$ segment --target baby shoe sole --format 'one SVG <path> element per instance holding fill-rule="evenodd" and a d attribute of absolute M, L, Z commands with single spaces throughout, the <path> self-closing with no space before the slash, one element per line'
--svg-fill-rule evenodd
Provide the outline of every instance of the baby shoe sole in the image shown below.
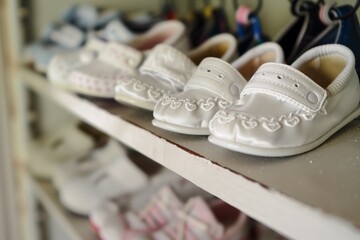
<path fill-rule="evenodd" d="M 191 135 L 210 135 L 210 132 L 208 128 L 193 128 L 181 126 L 176 125 L 168 123 L 155 119 L 153 119 L 152 122 L 153 125 L 160 128 L 174 132 Z"/>
<path fill-rule="evenodd" d="M 216 137 L 212 135 L 207 139 L 212 143 L 231 150 L 243 153 L 257 156 L 268 157 L 277 157 L 290 156 L 300 154 L 311 150 L 319 146 L 334 134 L 342 128 L 360 115 L 360 104 L 357 109 L 356 109 L 339 123 L 339 124 L 335 126 L 329 131 L 325 134 L 316 140 L 312 142 L 305 145 L 295 147 L 285 148 L 272 149 L 268 148 L 260 148 L 241 144 L 221 139 Z"/>
<path fill-rule="evenodd" d="M 155 111 L 154 110 L 156 103 L 145 102 L 140 100 L 137 100 L 133 98 L 118 94 L 116 95 L 115 96 L 115 100 L 119 102 L 120 103 L 133 107 L 135 106 L 136 107 L 147 110 L 151 111 Z"/>
<path fill-rule="evenodd" d="M 67 89 L 76 93 L 82 94 L 88 96 L 94 97 L 105 98 L 113 99 L 115 95 L 111 94 L 98 93 L 91 91 L 87 90 L 83 88 L 80 88 L 72 86 L 68 86 Z"/>

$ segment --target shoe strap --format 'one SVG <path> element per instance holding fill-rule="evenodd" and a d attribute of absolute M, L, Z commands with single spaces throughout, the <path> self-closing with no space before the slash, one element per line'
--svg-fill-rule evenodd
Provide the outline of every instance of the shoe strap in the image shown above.
<path fill-rule="evenodd" d="M 275 97 L 280 100 L 296 105 L 306 111 L 315 112 L 320 111 L 326 99 L 327 95 L 326 90 L 324 89 L 300 71 L 284 64 L 274 63 L 267 63 L 262 65 L 250 80 L 243 90 L 241 96 L 259 93 L 269 95 Z"/>
<path fill-rule="evenodd" d="M 196 71 L 185 86 L 185 90 L 188 89 L 203 89 L 211 92 L 223 98 L 227 101 L 231 103 L 240 97 L 240 93 L 243 88 L 247 82 L 243 77 L 236 69 L 226 62 L 222 60 L 217 58 L 210 57 L 203 60 L 200 64 Z"/>
<path fill-rule="evenodd" d="M 164 44 L 160 44 L 155 47 L 151 52 L 140 68 L 140 72 L 143 74 L 148 75 L 160 80 L 166 81 L 176 89 L 181 91 L 195 70 L 196 68 L 195 64 L 184 54 L 178 50 L 170 46 Z"/>
<path fill-rule="evenodd" d="M 113 66 L 126 72 L 132 73 L 140 64 L 142 62 L 143 56 L 142 52 L 136 49 L 126 45 L 118 43 L 112 42 L 110 42 L 106 47 L 99 57 L 100 60 L 108 64 Z"/>

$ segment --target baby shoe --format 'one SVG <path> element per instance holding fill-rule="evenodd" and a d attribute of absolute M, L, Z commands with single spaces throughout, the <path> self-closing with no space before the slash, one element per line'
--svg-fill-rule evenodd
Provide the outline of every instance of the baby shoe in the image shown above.
<path fill-rule="evenodd" d="M 92 138 L 78 128 L 78 123 L 72 122 L 61 127 L 55 131 L 45 136 L 36 142 L 30 149 L 31 160 L 29 163 L 30 170 L 37 178 L 50 179 L 54 174 L 55 167 L 59 164 L 66 162 L 74 158 L 79 158 L 85 155 L 93 148 L 95 144 Z"/>
<path fill-rule="evenodd" d="M 239 98 L 241 91 L 247 82 L 252 76 L 260 65 L 267 62 L 283 62 L 283 53 L 279 45 L 275 43 L 268 42 L 260 45 L 250 50 L 239 58 L 231 65 L 221 59 L 213 58 L 207 58 L 203 60 L 195 72 L 186 84 L 183 92 L 176 94 L 163 97 L 155 106 L 153 125 L 171 131 L 185 134 L 198 135 L 209 135 L 210 133 L 208 128 L 209 122 L 216 112 L 233 104 L 235 100 Z"/>
<path fill-rule="evenodd" d="M 153 233 L 166 226 L 175 216 L 176 211 L 181 209 L 183 205 L 182 201 L 177 197 L 169 187 L 164 187 L 153 195 L 148 204 L 138 211 L 128 211 L 121 215 L 116 205 L 110 202 L 105 203 L 99 206 L 90 216 L 90 222 L 93 227 L 101 239 L 106 240 L 131 239 L 147 239 Z"/>
<path fill-rule="evenodd" d="M 115 89 L 115 99 L 120 102 L 152 111 L 157 103 L 163 96 L 182 91 L 186 83 L 195 70 L 197 65 L 206 57 L 217 57 L 227 61 L 232 61 L 236 56 L 236 40 L 231 34 L 221 34 L 210 39 L 197 48 L 185 54 L 171 46 L 161 44 L 155 47 L 139 69 L 140 74 L 132 76 L 127 76 L 117 82 Z"/>
<path fill-rule="evenodd" d="M 97 226 L 105 226 L 106 224 L 105 220 L 109 218 L 109 214 L 113 214 L 120 215 L 120 208 L 117 206 L 125 207 L 129 210 L 135 212 L 143 208 L 147 205 L 154 195 L 154 193 L 161 192 L 161 189 L 166 188 L 170 188 L 173 193 L 182 201 L 186 201 L 193 196 L 200 196 L 205 199 L 212 199 L 213 196 L 182 177 L 165 168 L 158 173 L 154 176 L 150 178 L 149 182 L 144 188 L 137 192 L 132 195 L 124 205 L 120 204 L 116 205 L 112 204 L 105 204 L 98 207 L 92 211 L 90 215 L 93 220 Z M 114 207 L 109 207 L 110 205 L 114 205 Z M 118 218 L 115 219 L 118 221 Z"/>
<path fill-rule="evenodd" d="M 354 54 L 356 59 L 360 59 L 360 47 L 358 43 L 360 40 L 360 30 L 359 21 L 356 13 L 349 16 L 345 18 L 337 20 L 332 20 L 329 16 L 329 11 L 333 11 L 334 15 L 341 17 L 346 15 L 353 10 L 353 7 L 349 5 L 344 5 L 342 6 L 332 7 L 326 11 L 320 11 L 320 15 L 324 16 L 321 19 L 325 20 L 327 18 L 328 22 L 324 22 L 328 24 L 328 26 L 325 31 L 324 31 L 315 38 L 308 44 L 308 48 L 306 50 L 312 47 L 328 44 L 340 44 L 345 46 L 349 48 Z M 360 61 L 355 61 L 355 68 L 359 76 L 360 73 Z M 322 8 L 326 9 L 326 5 Z M 325 18 L 324 15 L 328 15 Z M 304 53 L 305 51 L 300 52 Z"/>
<path fill-rule="evenodd" d="M 89 36 L 87 42 L 83 48 L 76 50 L 68 52 L 64 52 L 56 54 L 51 60 L 48 66 L 47 75 L 51 83 L 61 87 L 65 88 L 69 87 L 68 76 L 72 70 L 77 68 L 88 64 L 93 61 L 98 57 L 99 53 L 103 51 L 107 47 L 106 41 L 113 41 L 121 43 L 130 41 L 135 35 L 127 29 L 125 25 L 119 20 L 113 20 L 106 25 L 105 28 Z"/>
<path fill-rule="evenodd" d="M 279 34 L 274 38 L 277 43 L 281 46 L 284 52 L 286 63 L 292 63 L 300 54 L 309 49 L 309 43 L 319 35 L 326 29 L 326 25 L 322 22 L 319 16 L 320 1 L 316 2 L 306 1 L 291 1 L 291 5 L 292 13 L 296 16 L 294 20 L 289 23 L 285 28 L 281 30 Z"/>
<path fill-rule="evenodd" d="M 182 209 L 176 211 L 175 216 L 167 226 L 153 234 L 150 238 L 140 238 L 142 239 L 165 240 L 185 239 L 200 240 L 235 240 L 233 239 L 242 240 L 248 239 L 249 235 L 249 224 L 248 217 L 237 209 L 220 200 L 218 200 L 208 205 L 201 197 L 195 197 L 190 199 Z"/>
<path fill-rule="evenodd" d="M 278 63 L 268 63 L 261 66 L 243 90 L 239 99 L 236 104 L 227 109 L 217 113 L 210 123 L 211 136 L 208 138 L 211 142 L 226 148 L 249 154 L 263 156 L 287 156 L 306 152 L 318 146 L 340 129 L 359 115 L 360 87 L 358 77 L 354 68 L 355 60 L 354 56 L 350 49 L 341 45 L 332 44 L 317 47 L 308 51 L 299 58 L 290 66 Z"/>
<path fill-rule="evenodd" d="M 87 95 L 108 98 L 114 98 L 114 90 L 116 82 L 124 76 L 135 74 L 144 57 L 152 48 L 161 43 L 170 45 L 178 48 L 182 50 L 188 50 L 188 41 L 185 32 L 185 27 L 181 22 L 173 20 L 174 21 L 165 21 L 157 24 L 146 33 L 134 38 L 133 40 L 126 45 L 114 42 L 110 42 L 96 59 L 87 64 L 74 69 L 68 76 L 69 88 L 73 91 Z"/>
<path fill-rule="evenodd" d="M 121 148 L 118 142 L 114 140 L 109 140 L 106 145 L 95 149 L 86 155 L 79 158 L 74 158 L 68 161 L 58 163 L 56 166 L 55 164 L 52 179 L 52 181 L 55 187 L 59 190 L 64 186 L 72 179 L 80 176 L 81 177 L 88 175 L 107 164 L 119 155 L 120 151 L 122 156 L 126 156 L 125 149 Z"/>
<path fill-rule="evenodd" d="M 74 177 L 65 183 L 60 190 L 60 200 L 65 207 L 75 213 L 83 215 L 88 215 L 94 208 L 102 203 L 102 202 L 127 196 L 137 191 L 145 186 L 148 180 L 147 175 L 132 162 L 124 152 L 124 150 L 118 143 L 116 148 L 112 150 L 110 154 L 113 158 L 99 168 L 87 175 Z"/>

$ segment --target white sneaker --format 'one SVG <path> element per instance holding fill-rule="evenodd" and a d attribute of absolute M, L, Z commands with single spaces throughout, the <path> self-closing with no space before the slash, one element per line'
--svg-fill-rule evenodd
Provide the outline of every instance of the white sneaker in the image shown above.
<path fill-rule="evenodd" d="M 254 155 L 265 156 L 287 156 L 302 153 L 313 149 L 321 144 L 345 125 L 360 115 L 360 88 L 359 79 L 354 67 L 355 59 L 351 50 L 341 45 L 332 44 L 317 47 L 310 50 L 301 56 L 290 66 L 277 63 L 263 64 L 242 91 L 239 101 L 233 106 L 223 111 L 219 111 L 211 121 L 210 126 L 211 135 L 209 139 L 211 142 L 232 150 Z"/>
<path fill-rule="evenodd" d="M 119 143 L 117 149 L 111 151 L 111 156 L 115 156 L 114 158 L 89 175 L 79 176 L 68 181 L 66 183 L 60 190 L 60 199 L 63 205 L 68 209 L 78 214 L 87 215 L 97 206 L 101 204 L 102 202 L 127 196 L 143 188 L 148 183 L 148 178 L 145 173 L 140 170 L 125 154 Z"/>
<path fill-rule="evenodd" d="M 116 141 L 111 139 L 107 142 L 105 146 L 95 149 L 88 154 L 80 158 L 74 158 L 71 160 L 66 162 L 62 162 L 58 165 L 55 166 L 52 181 L 55 187 L 59 190 L 74 178 L 78 177 L 82 177 L 90 174 L 101 168 L 117 157 L 123 156 L 126 157 L 126 151 Z"/>
<path fill-rule="evenodd" d="M 64 163 L 74 158 L 79 158 L 85 155 L 93 148 L 95 143 L 91 137 L 78 128 L 78 123 L 71 122 L 42 138 L 33 145 L 30 150 L 30 159 L 29 166 L 32 173 L 37 177 L 45 179 L 50 179 L 54 174 L 55 167 L 59 164 Z"/>
<path fill-rule="evenodd" d="M 215 58 L 207 58 L 202 61 L 195 72 L 185 86 L 183 92 L 163 97 L 155 106 L 153 125 L 171 131 L 185 134 L 198 135 L 209 135 L 210 133 L 208 126 L 210 121 L 217 111 L 224 109 L 232 104 L 240 97 L 240 93 L 247 82 L 255 72 L 259 66 L 267 62 L 283 62 L 284 58 L 281 47 L 275 43 L 268 42 L 255 47 L 244 54 L 231 65 L 221 59 Z"/>

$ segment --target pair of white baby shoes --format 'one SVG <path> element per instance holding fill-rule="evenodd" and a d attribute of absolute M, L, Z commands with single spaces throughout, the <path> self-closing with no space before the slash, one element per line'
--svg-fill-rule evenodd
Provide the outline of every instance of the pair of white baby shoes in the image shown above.
<path fill-rule="evenodd" d="M 182 92 L 166 95 L 155 105 L 153 125 L 178 133 L 197 135 L 210 135 L 209 140 L 213 143 L 229 149 L 249 154 L 263 156 L 284 156 L 293 155 L 305 152 L 317 147 L 337 131 L 354 119 L 360 114 L 360 90 L 359 79 L 354 68 L 355 60 L 353 53 L 345 46 L 333 44 L 320 46 L 309 50 L 301 56 L 290 66 L 282 63 L 283 55 L 280 47 L 273 43 L 266 43 L 252 49 L 231 64 L 216 58 L 205 58 L 187 82 Z"/>

